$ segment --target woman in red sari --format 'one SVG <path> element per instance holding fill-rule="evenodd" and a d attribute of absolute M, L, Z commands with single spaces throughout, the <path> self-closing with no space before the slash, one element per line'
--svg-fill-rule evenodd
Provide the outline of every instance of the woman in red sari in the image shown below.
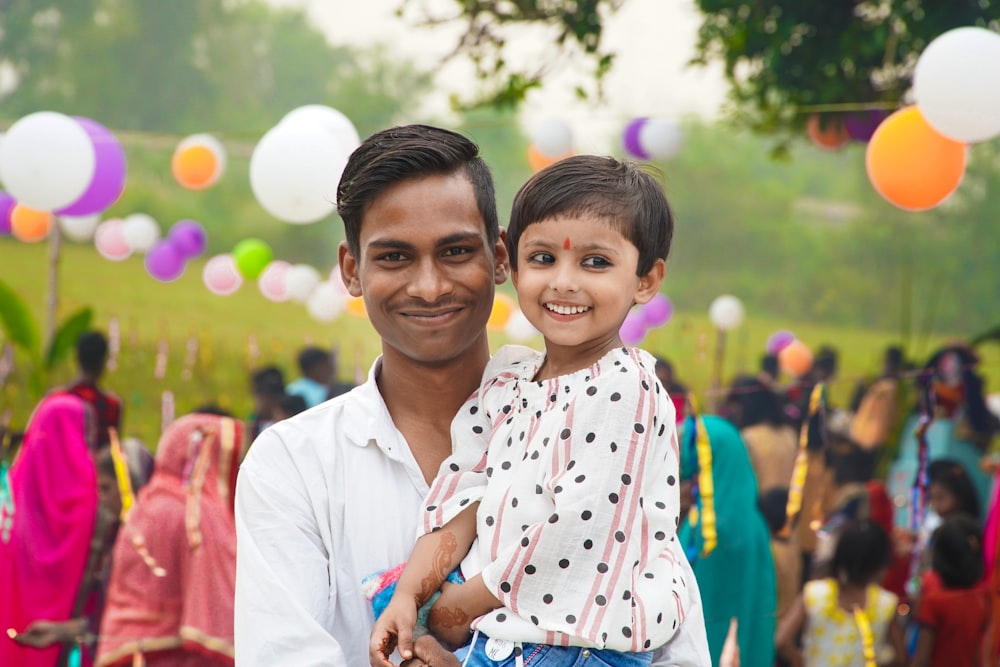
<path fill-rule="evenodd" d="M 191 414 L 176 421 L 164 432 L 158 447 L 154 474 L 119 532 L 113 555 L 113 566 L 98 649 L 97 666 L 130 665 L 138 653 L 144 657 L 147 667 L 213 667 L 233 664 L 233 609 L 235 590 L 236 540 L 233 512 L 233 498 L 237 468 L 243 453 L 243 427 L 234 419 L 206 414 Z"/>
<path fill-rule="evenodd" d="M 0 664 L 22 667 L 54 667 L 67 664 L 71 652 L 81 652 L 80 645 L 61 641 L 64 628 L 77 627 L 81 640 L 86 628 L 82 618 L 87 610 L 99 567 L 103 538 L 114 518 L 99 515 L 99 494 L 91 434 L 97 434 L 84 402 L 76 396 L 54 394 L 42 399 L 30 419 L 20 451 L 11 468 L 9 478 L 12 503 L 5 503 L 0 511 L 0 633 Z M 35 642 L 43 624 L 52 630 L 47 641 Z M 79 665 L 91 665 L 88 653 L 83 646 Z"/>

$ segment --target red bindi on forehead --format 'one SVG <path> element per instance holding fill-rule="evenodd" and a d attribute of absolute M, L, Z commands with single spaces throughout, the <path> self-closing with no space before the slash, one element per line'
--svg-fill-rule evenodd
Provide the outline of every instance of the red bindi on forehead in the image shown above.
<path fill-rule="evenodd" d="M 569 237 L 566 237 L 564 241 L 564 246 L 563 244 L 564 250 L 570 251 L 571 249 L 571 245 Z"/>

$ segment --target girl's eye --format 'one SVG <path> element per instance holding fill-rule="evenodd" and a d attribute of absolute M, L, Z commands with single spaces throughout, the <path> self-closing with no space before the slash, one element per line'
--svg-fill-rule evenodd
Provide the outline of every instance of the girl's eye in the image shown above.
<path fill-rule="evenodd" d="M 603 268 L 612 266 L 611 262 L 606 259 L 606 258 L 598 256 L 592 256 L 584 259 L 582 263 L 583 266 L 591 268 Z"/>
<path fill-rule="evenodd" d="M 555 259 L 553 255 L 549 253 L 543 252 L 533 253 L 529 258 L 529 261 L 539 263 L 546 264 L 550 264 L 554 263 Z"/>

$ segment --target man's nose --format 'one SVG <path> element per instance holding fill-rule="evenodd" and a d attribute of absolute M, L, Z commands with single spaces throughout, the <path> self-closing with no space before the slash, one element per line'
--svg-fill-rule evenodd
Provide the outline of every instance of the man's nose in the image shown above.
<path fill-rule="evenodd" d="M 441 265 L 431 259 L 425 259 L 417 263 L 410 275 L 407 290 L 409 295 L 427 302 L 434 302 L 442 296 L 451 292 L 453 287 L 453 282 Z"/>

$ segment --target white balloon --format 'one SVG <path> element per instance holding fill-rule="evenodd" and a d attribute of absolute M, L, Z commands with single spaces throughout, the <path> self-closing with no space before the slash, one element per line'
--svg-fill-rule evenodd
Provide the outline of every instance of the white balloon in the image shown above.
<path fill-rule="evenodd" d="M 335 286 L 329 282 L 325 282 L 318 285 L 313 289 L 306 302 L 306 309 L 312 317 L 321 322 L 330 322 L 336 319 L 341 313 L 345 307 L 344 299 Z"/>
<path fill-rule="evenodd" d="M 573 147 L 573 137 L 572 130 L 567 122 L 559 118 L 547 118 L 533 127 L 530 136 L 532 142 L 541 154 L 551 158 L 560 158 L 571 152 Z"/>
<path fill-rule="evenodd" d="M 81 125 L 71 117 L 56 112 L 44 111 L 30 114 L 16 121 L 8 130 L 0 147 L 0 178 L 9 193 L 20 203 L 30 208 L 42 211 L 52 211 L 63 208 L 77 201 L 89 187 L 96 171 L 96 153 L 90 137 Z"/>
<path fill-rule="evenodd" d="M 149 251 L 161 237 L 161 231 L 155 219 L 144 213 L 134 213 L 123 219 L 122 230 L 126 240 L 134 252 L 145 253 Z"/>
<path fill-rule="evenodd" d="M 284 274 L 285 289 L 289 299 L 302 303 L 306 303 L 311 293 L 321 283 L 321 277 L 319 273 L 314 267 L 304 264 L 297 264 L 287 268 Z"/>
<path fill-rule="evenodd" d="M 745 312 L 743 304 L 737 297 L 730 295 L 721 295 L 712 302 L 709 309 L 709 317 L 713 324 L 721 331 L 728 331 L 736 328 L 742 324 L 745 316 Z"/>
<path fill-rule="evenodd" d="M 678 153 L 682 144 L 682 136 L 679 126 L 671 120 L 653 118 L 643 124 L 639 131 L 638 141 L 643 150 L 654 159 L 669 159 Z"/>
<path fill-rule="evenodd" d="M 1000 34 L 984 28 L 974 27 L 961 27 L 946 32 L 934 39 L 922 52 L 915 67 L 913 79 L 913 94 L 920 112 L 932 127 L 942 134 L 960 142 L 976 142 L 989 139 L 1000 134 L 1000 83 L 996 79 L 1000 66 Z"/>
<path fill-rule="evenodd" d="M 540 335 L 540 332 L 533 326 L 520 309 L 515 309 L 511 314 L 504 329 L 505 334 L 513 341 L 518 342 L 524 342 Z"/>
<path fill-rule="evenodd" d="M 338 291 L 344 298 L 348 298 L 351 296 L 347 287 L 343 280 L 339 265 L 339 263 L 332 268 L 328 281 L 336 287 Z"/>
<path fill-rule="evenodd" d="M 264 134 L 255 148 L 250 161 L 250 181 L 253 192 L 261 206 L 276 218 L 294 224 L 312 223 L 328 216 L 335 210 L 336 189 L 350 152 L 338 139 L 315 124 L 303 123 L 283 123 Z"/>
<path fill-rule="evenodd" d="M 96 230 L 101 218 L 100 214 L 85 216 L 58 216 L 58 221 L 62 234 L 67 238 L 73 241 L 81 243 L 89 243 L 93 238 Z"/>
<path fill-rule="evenodd" d="M 279 125 L 300 123 L 315 124 L 321 126 L 335 136 L 351 152 L 361 144 L 360 137 L 352 121 L 344 114 L 338 110 L 328 106 L 316 104 L 311 104 L 296 108 L 286 114 L 284 118 L 280 121 Z"/>

